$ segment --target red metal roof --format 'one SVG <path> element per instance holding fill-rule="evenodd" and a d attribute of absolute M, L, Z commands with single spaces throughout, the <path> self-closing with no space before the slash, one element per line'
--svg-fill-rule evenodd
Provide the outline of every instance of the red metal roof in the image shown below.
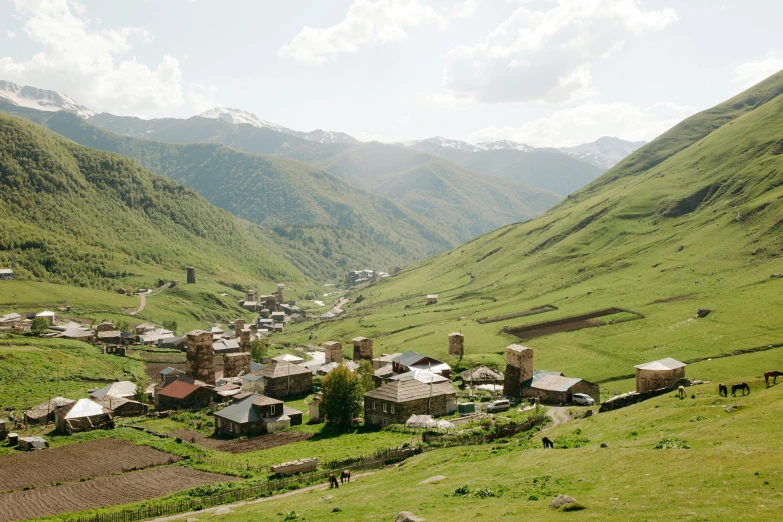
<path fill-rule="evenodd" d="M 183 399 L 201 387 L 184 381 L 178 380 L 173 382 L 159 391 L 158 394 L 174 398 Z"/>

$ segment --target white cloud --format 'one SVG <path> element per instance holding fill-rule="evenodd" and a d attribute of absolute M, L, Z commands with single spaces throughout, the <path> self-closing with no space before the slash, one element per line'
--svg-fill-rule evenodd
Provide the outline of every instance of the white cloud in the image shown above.
<path fill-rule="evenodd" d="M 25 61 L 16 61 L 9 57 L 0 57 L 0 76 L 8 80 L 44 88 L 52 88 L 63 92 L 96 110 L 144 116 L 156 116 L 183 107 L 186 101 L 181 82 L 182 76 L 177 58 L 166 55 L 154 68 L 140 63 L 133 57 L 125 57 L 136 42 L 149 43 L 154 37 L 142 28 L 128 26 L 117 28 L 93 28 L 83 5 L 65 0 L 15 0 L 16 11 L 24 21 L 24 31 L 29 39 L 40 46 L 40 50 Z"/>
<path fill-rule="evenodd" d="M 408 38 L 404 27 L 426 24 L 431 24 L 443 29 L 447 23 L 432 7 L 422 4 L 417 0 L 354 0 L 342 21 L 330 27 L 316 29 L 306 26 L 290 42 L 279 49 L 279 55 L 304 62 L 317 63 L 324 63 L 336 55 L 342 53 L 355 53 L 364 45 L 371 43 L 391 43 L 404 41 Z"/>
<path fill-rule="evenodd" d="M 7 30 L 7 39 L 12 40 L 16 38 L 17 36 L 18 35 L 14 32 L 10 30 Z"/>
<path fill-rule="evenodd" d="M 649 141 L 697 111 L 693 107 L 681 106 L 667 102 L 658 103 L 646 108 L 641 108 L 625 103 L 598 104 L 589 102 L 576 107 L 559 110 L 545 117 L 528 122 L 518 127 L 492 127 L 479 130 L 470 137 L 470 142 L 483 142 L 507 139 L 539 147 L 552 147 L 571 146 L 592 141 L 603 136 L 613 136 L 632 141 L 644 140 Z"/>
<path fill-rule="evenodd" d="M 452 17 L 457 18 L 466 18 L 472 16 L 476 11 L 478 7 L 479 0 L 465 0 L 465 1 L 452 8 Z"/>
<path fill-rule="evenodd" d="M 777 56 L 774 51 L 769 51 L 765 57 L 760 60 L 744 63 L 736 67 L 734 80 L 742 85 L 743 89 L 750 87 L 783 69 L 783 58 Z"/>
<path fill-rule="evenodd" d="M 190 83 L 186 94 L 186 98 L 189 104 L 194 110 L 197 113 L 201 113 L 216 106 L 217 104 L 216 99 L 217 87 L 213 85 L 206 86 L 198 83 Z"/>
<path fill-rule="evenodd" d="M 560 0 L 547 11 L 532 11 L 526 7 L 520 7 L 482 42 L 474 46 L 461 45 L 451 50 L 446 56 L 444 87 L 454 96 L 487 103 L 497 103 L 523 101 L 546 101 L 556 103 L 571 100 L 591 85 L 591 67 L 594 62 L 606 58 L 622 47 L 627 38 L 640 36 L 648 32 L 661 30 L 677 20 L 677 14 L 673 9 L 647 10 L 640 7 L 637 0 Z"/>

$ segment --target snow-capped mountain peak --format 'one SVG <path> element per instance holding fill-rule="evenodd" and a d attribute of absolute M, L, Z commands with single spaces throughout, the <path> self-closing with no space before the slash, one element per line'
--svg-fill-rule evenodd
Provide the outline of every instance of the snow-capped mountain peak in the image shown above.
<path fill-rule="evenodd" d="M 475 146 L 477 150 L 491 150 L 510 149 L 524 151 L 533 151 L 535 148 L 526 144 L 516 142 L 509 140 L 497 140 L 499 141 L 477 143 Z"/>
<path fill-rule="evenodd" d="M 248 124 L 260 128 L 266 128 L 300 138 L 309 141 L 328 144 L 337 143 L 354 143 L 359 141 L 345 133 L 330 131 L 326 131 L 319 129 L 309 132 L 296 131 L 262 119 L 252 113 L 238 109 L 234 109 L 222 106 L 217 106 L 198 115 L 204 118 L 216 119 L 233 124 Z"/>
<path fill-rule="evenodd" d="M 21 86 L 11 82 L 0 80 L 0 99 L 17 106 L 46 111 L 64 111 L 73 113 L 82 118 L 89 118 L 95 115 L 95 112 L 64 94 L 56 91 L 41 89 L 29 86 Z"/>

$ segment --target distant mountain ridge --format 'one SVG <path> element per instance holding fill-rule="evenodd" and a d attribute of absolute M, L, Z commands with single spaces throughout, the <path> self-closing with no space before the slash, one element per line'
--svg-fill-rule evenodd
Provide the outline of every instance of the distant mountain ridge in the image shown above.
<path fill-rule="evenodd" d="M 4 100 L 12 104 L 23 107 L 46 111 L 64 111 L 73 113 L 83 118 L 89 118 L 95 115 L 95 112 L 66 95 L 56 91 L 41 89 L 29 86 L 22 86 L 8 81 L 0 80 L 0 100 Z"/>

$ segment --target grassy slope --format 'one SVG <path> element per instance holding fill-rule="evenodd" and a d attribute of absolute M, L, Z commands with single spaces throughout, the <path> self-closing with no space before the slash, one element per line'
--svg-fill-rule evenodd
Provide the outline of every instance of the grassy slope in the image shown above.
<path fill-rule="evenodd" d="M 135 159 L 148 169 L 193 188 L 216 205 L 252 222 L 269 227 L 276 236 L 276 243 L 283 248 L 288 259 L 308 275 L 322 280 L 342 277 L 347 270 L 366 265 L 377 267 L 405 264 L 442 251 L 457 243 L 457 235 L 438 224 L 397 205 L 388 199 L 366 193 L 317 168 L 284 158 L 246 154 L 215 143 L 177 145 L 113 134 L 66 113 L 57 113 L 46 122 L 48 127 L 84 145 L 125 155 Z"/>
<path fill-rule="evenodd" d="M 782 440 L 775 419 L 783 404 L 783 386 L 766 389 L 755 381 L 750 397 L 725 399 L 717 396 L 714 384 L 689 389 L 697 398 L 680 400 L 669 394 L 635 406 L 558 426 L 547 433 L 550 438 L 571 434 L 578 429 L 589 442 L 581 448 L 542 450 L 537 436 L 530 445 L 523 440 L 478 447 L 438 450 L 418 456 L 398 467 L 387 469 L 328 493 L 333 497 L 325 500 L 324 491 L 313 491 L 239 508 L 229 515 L 209 517 L 216 520 L 248 521 L 261 519 L 282 520 L 281 514 L 293 511 L 309 520 L 352 520 L 373 521 L 392 520 L 399 511 L 408 510 L 430 521 L 519 519 L 556 520 L 753 520 L 773 517 L 783 506 L 780 490 L 783 484 L 777 458 Z M 587 509 L 563 514 L 547 507 L 556 494 L 571 494 Z M 655 450 L 653 446 L 666 437 L 686 440 L 691 449 Z M 501 496 L 484 498 L 454 496 L 455 490 L 465 484 L 471 491 L 489 489 Z M 437 474 L 447 478 L 424 486 L 418 483 Z M 741 407 L 729 415 L 723 410 L 730 403 Z M 606 441 L 608 449 L 598 446 Z"/>
<path fill-rule="evenodd" d="M 118 155 L 97 151 L 76 145 L 38 126 L 17 118 L 0 115 L 0 158 L 2 203 L 0 210 L 0 264 L 8 265 L 11 255 L 8 249 L 13 234 L 18 271 L 21 278 L 36 278 L 75 285 L 112 288 L 120 282 L 156 272 L 175 271 L 181 274 L 187 264 L 220 276 L 250 279 L 305 279 L 299 271 L 275 253 L 274 243 L 265 231 L 214 207 L 193 191 L 143 170 L 133 161 Z"/>
<path fill-rule="evenodd" d="M 523 343 L 535 349 L 535 368 L 556 370 L 595 381 L 622 380 L 633 373 L 634 364 L 669 356 L 684 360 L 714 357 L 726 352 L 783 343 L 783 329 L 779 320 L 783 279 L 769 276 L 783 271 L 781 228 L 783 209 L 783 157 L 780 153 L 782 108 L 783 72 L 725 104 L 683 122 L 542 217 L 531 222 L 504 227 L 356 293 L 365 297 L 361 304 L 350 306 L 346 318 L 321 326 L 318 339 L 348 339 L 358 334 L 374 337 L 376 354 L 412 349 L 446 358 L 448 333 L 457 329 L 465 333 L 467 358 L 501 362 L 504 346 L 519 340 L 501 332 L 502 326 L 531 324 L 613 306 L 629 308 L 646 315 L 642 320 L 536 338 Z M 558 311 L 482 325 L 472 320 L 527 310 L 545 304 L 557 305 Z M 425 307 L 422 293 L 440 293 L 438 305 Z M 704 319 L 693 318 L 699 306 L 714 310 Z M 304 341 L 308 331 L 286 333 L 292 341 Z M 698 363 L 687 371 L 692 378 L 700 377 Z M 655 302 L 679 296 L 691 296 L 674 302 Z M 614 383 L 606 383 L 605 390 L 615 390 Z M 642 171 L 642 164 L 655 166 Z"/>

